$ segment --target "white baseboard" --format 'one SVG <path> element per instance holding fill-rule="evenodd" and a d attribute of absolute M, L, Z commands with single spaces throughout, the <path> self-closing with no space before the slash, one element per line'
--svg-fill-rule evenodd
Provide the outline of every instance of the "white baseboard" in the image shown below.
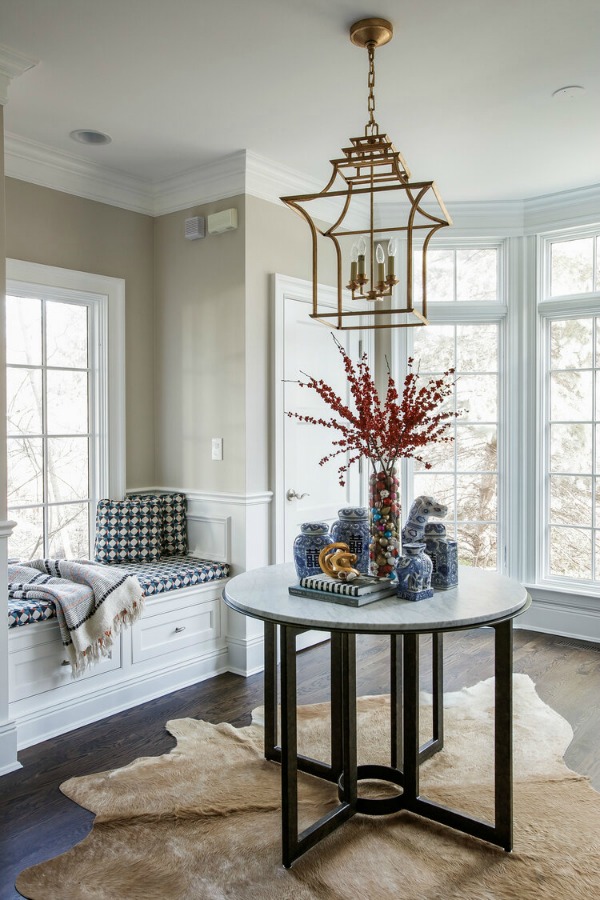
<path fill-rule="evenodd" d="M 515 626 L 524 629 L 592 642 L 600 642 L 600 610 L 577 608 L 564 604 L 536 599 L 528 611 L 514 620 Z"/>
<path fill-rule="evenodd" d="M 110 686 L 105 686 L 96 692 L 23 714 L 18 717 L 18 750 L 24 748 L 99 720 L 114 714 L 228 671 L 227 647 L 210 650 L 201 657 L 171 665 L 166 669 L 132 677 Z"/>
<path fill-rule="evenodd" d="M 228 671 L 246 677 L 263 671 L 264 665 L 264 642 L 262 634 L 248 639 L 228 636 L 229 660 Z"/>
<path fill-rule="evenodd" d="M 17 761 L 17 731 L 16 722 L 10 721 L 0 726 L 0 776 L 21 768 L 21 764 Z"/>

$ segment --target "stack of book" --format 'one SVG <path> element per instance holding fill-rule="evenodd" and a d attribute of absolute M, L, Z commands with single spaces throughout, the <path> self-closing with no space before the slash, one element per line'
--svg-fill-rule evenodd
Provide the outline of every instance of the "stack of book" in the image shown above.
<path fill-rule="evenodd" d="M 288 587 L 291 595 L 334 602 L 356 607 L 362 606 L 392 595 L 396 594 L 396 583 L 388 580 L 365 576 L 360 576 L 351 581 L 342 581 L 323 575 L 315 575 L 301 578 L 299 584 Z"/>

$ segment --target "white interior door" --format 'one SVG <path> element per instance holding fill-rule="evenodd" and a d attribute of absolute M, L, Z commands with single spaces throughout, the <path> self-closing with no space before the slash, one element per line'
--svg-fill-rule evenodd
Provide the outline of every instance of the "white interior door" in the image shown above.
<path fill-rule="evenodd" d="M 342 506 L 357 505 L 361 502 L 360 473 L 356 464 L 347 475 L 345 487 L 339 486 L 338 469 L 345 460 L 345 455 L 320 466 L 319 461 L 333 450 L 332 443 L 339 435 L 335 430 L 300 422 L 285 415 L 289 411 L 331 420 L 332 412 L 313 390 L 299 387 L 298 380 L 307 381 L 307 374 L 323 380 L 332 387 L 345 403 L 350 404 L 349 390 L 341 356 L 327 327 L 311 319 L 311 286 L 308 282 L 276 276 L 276 410 L 278 451 L 276 455 L 275 504 L 276 527 L 275 556 L 277 562 L 293 560 L 293 543 L 302 523 L 312 521 L 334 522 Z M 353 359 L 359 358 L 359 331 L 341 331 L 334 334 Z M 324 297 L 328 292 L 333 306 L 334 291 L 323 287 Z"/>

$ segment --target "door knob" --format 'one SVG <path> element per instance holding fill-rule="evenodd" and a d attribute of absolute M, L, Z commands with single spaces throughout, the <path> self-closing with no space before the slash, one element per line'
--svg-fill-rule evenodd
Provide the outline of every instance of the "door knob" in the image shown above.
<path fill-rule="evenodd" d="M 286 497 L 288 501 L 292 501 L 294 499 L 302 499 L 307 496 L 311 495 L 307 493 L 300 493 L 302 494 L 297 493 L 294 489 L 288 489 L 287 494 L 286 492 Z"/>

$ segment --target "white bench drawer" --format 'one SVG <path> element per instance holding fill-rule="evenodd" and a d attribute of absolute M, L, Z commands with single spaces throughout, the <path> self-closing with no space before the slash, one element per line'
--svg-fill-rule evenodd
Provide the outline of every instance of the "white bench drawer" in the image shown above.
<path fill-rule="evenodd" d="M 191 654 L 205 642 L 218 638 L 221 632 L 220 619 L 220 599 L 211 599 L 200 603 L 183 607 L 178 606 L 164 613 L 143 618 L 134 625 L 132 631 L 132 659 L 134 664 L 179 650 L 188 650 Z"/>
<path fill-rule="evenodd" d="M 101 674 L 120 668 L 121 664 L 121 642 L 120 635 L 115 641 L 110 656 L 93 665 L 80 678 L 72 679 L 70 663 L 63 665 L 63 661 L 68 659 L 66 651 L 62 646 L 58 625 L 54 623 L 39 623 L 44 629 L 44 634 L 40 633 L 40 641 L 27 641 L 28 646 L 9 648 L 9 685 L 11 703 L 20 700 L 65 686 L 73 686 Z M 22 627 L 32 631 L 39 626 L 34 624 Z M 27 634 L 29 639 L 35 634 Z"/>

